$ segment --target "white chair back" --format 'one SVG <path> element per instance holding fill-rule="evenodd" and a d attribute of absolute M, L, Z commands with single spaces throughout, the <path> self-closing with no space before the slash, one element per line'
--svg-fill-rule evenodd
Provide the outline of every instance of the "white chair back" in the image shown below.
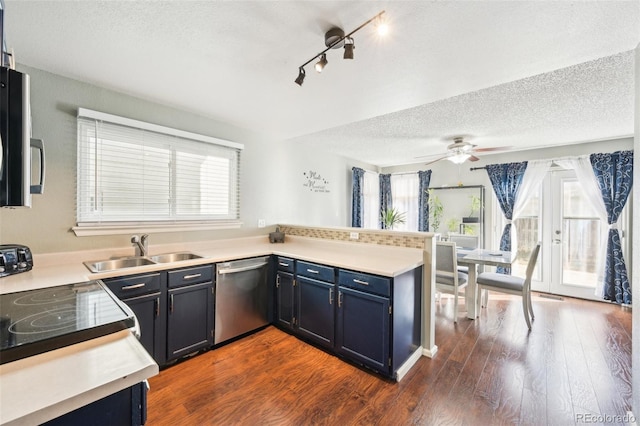
<path fill-rule="evenodd" d="M 448 240 L 454 243 L 459 247 L 470 248 L 474 249 L 479 248 L 479 236 L 469 235 L 458 234 L 454 235 L 450 235 Z"/>
<path fill-rule="evenodd" d="M 451 242 L 439 241 L 436 244 L 436 274 L 444 274 L 453 276 L 457 266 L 456 244 Z"/>

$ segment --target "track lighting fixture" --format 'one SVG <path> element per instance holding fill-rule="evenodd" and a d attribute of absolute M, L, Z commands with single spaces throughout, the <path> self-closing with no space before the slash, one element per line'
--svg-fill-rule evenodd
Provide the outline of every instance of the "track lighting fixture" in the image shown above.
<path fill-rule="evenodd" d="M 305 76 L 305 72 L 303 67 L 299 68 L 299 74 L 295 81 L 295 83 L 301 86 L 303 84 Z"/>
<path fill-rule="evenodd" d="M 344 52 L 343 59 L 354 59 L 354 40 L 351 36 L 358 31 L 367 25 L 375 21 L 378 34 L 385 35 L 388 31 L 388 27 L 383 17 L 384 10 L 372 18 L 365 22 L 349 33 L 345 35 L 344 31 L 340 28 L 334 27 L 325 33 L 325 43 L 326 49 L 320 52 L 299 67 L 299 76 L 295 79 L 295 83 L 302 86 L 305 76 L 305 72 L 304 67 L 313 61 L 319 59 L 315 66 L 316 71 L 319 73 L 324 69 L 328 62 L 326 56 L 326 52 L 332 49 L 340 48 L 344 46 Z"/>
<path fill-rule="evenodd" d="M 322 71 L 328 62 L 326 58 L 326 54 L 322 54 L 319 61 L 315 64 L 315 68 L 318 73 L 322 72 Z"/>
<path fill-rule="evenodd" d="M 354 53 L 353 51 L 355 47 L 353 38 L 350 37 L 345 40 L 344 48 L 344 52 L 343 59 L 353 59 L 354 57 Z"/>

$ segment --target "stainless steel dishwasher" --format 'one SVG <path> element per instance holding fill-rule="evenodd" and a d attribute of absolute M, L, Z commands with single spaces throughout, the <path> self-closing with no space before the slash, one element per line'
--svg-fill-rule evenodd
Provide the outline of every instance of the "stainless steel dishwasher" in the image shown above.
<path fill-rule="evenodd" d="M 216 265 L 217 272 L 215 298 L 215 330 L 214 345 L 223 342 L 268 324 L 268 290 L 267 285 L 269 256 L 221 263 Z"/>

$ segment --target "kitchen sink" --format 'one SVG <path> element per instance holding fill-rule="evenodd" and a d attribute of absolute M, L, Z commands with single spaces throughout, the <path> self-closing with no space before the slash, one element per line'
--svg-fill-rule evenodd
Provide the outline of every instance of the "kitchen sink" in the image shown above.
<path fill-rule="evenodd" d="M 157 263 L 168 263 L 187 260 L 198 259 L 204 257 L 190 252 L 178 252 L 176 253 L 168 253 L 155 255 L 150 257 L 151 260 Z"/>
<path fill-rule="evenodd" d="M 176 262 L 195 259 L 200 259 L 204 257 L 190 252 L 174 252 L 145 257 L 130 257 L 114 258 L 106 260 L 94 261 L 89 261 L 83 262 L 88 269 L 93 273 L 111 271 L 125 269 L 133 267 L 163 263 L 163 264 Z"/>
<path fill-rule="evenodd" d="M 91 261 L 83 262 L 91 272 L 102 272 L 123 269 L 140 266 L 155 264 L 157 262 L 145 257 L 127 257 L 125 258 L 113 259 L 98 261 Z"/>

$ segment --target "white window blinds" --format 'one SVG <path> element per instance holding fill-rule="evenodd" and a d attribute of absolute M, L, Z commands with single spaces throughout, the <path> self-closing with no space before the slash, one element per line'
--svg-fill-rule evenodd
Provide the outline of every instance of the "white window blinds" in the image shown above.
<path fill-rule="evenodd" d="M 102 224 L 172 223 L 239 220 L 239 169 L 241 144 L 221 140 L 84 109 L 78 111 L 77 213 L 79 226 Z"/>

